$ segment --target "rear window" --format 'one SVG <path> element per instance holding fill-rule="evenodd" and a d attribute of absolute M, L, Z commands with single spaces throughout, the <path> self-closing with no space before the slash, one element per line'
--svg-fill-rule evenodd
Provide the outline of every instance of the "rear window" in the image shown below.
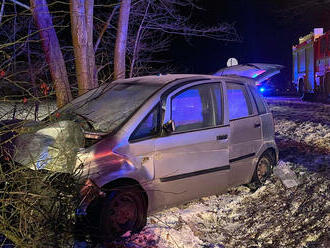
<path fill-rule="evenodd" d="M 260 95 L 257 91 L 255 87 L 251 86 L 249 86 L 250 90 L 252 94 L 257 107 L 258 112 L 259 114 L 263 114 L 267 112 L 264 101 L 263 100 L 261 95 L 260 97 Z"/>

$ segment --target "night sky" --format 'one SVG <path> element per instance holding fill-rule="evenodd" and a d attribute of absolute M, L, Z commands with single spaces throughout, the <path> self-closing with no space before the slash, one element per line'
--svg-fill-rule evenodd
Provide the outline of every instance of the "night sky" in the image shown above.
<path fill-rule="evenodd" d="M 178 39 L 174 42 L 172 50 L 174 59 L 177 63 L 185 67 L 191 72 L 208 74 L 226 66 L 226 62 L 229 57 L 234 57 L 238 59 L 239 63 L 260 62 L 283 64 L 287 69 L 283 71 L 283 76 L 287 81 L 291 80 L 291 51 L 292 45 L 298 43 L 298 38 L 311 32 L 314 27 L 323 27 L 325 31 L 330 30 L 330 1 L 326 0 L 305 1 L 289 0 L 248 0 L 214 1 L 209 0 L 202 3 L 203 11 L 197 12 L 193 18 L 207 25 L 224 22 L 233 23 L 242 39 L 242 42 L 227 42 L 196 38 L 191 39 L 189 44 L 183 39 Z M 306 4 L 303 8 L 296 7 L 301 4 Z M 290 6 L 293 10 L 286 12 Z M 308 7 L 306 1 L 311 2 Z"/>

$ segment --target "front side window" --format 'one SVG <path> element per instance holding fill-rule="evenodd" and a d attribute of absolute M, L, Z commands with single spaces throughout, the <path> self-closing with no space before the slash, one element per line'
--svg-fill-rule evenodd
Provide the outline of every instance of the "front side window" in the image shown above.
<path fill-rule="evenodd" d="M 144 119 L 139 125 L 133 133 L 130 138 L 130 140 L 137 140 L 155 136 L 159 131 L 159 105 L 157 105 Z"/>
<path fill-rule="evenodd" d="M 229 119 L 231 120 L 246 117 L 250 115 L 252 113 L 251 108 L 249 105 L 248 96 L 247 92 L 244 85 L 232 83 L 227 83 L 227 94 L 229 110 Z"/>
<path fill-rule="evenodd" d="M 216 115 L 213 106 L 212 101 L 213 97 L 212 92 L 213 84 L 205 84 L 201 85 L 194 86 L 183 91 L 172 97 L 171 104 L 171 119 L 175 122 L 176 131 L 186 131 L 203 128 L 214 126 L 216 125 Z"/>

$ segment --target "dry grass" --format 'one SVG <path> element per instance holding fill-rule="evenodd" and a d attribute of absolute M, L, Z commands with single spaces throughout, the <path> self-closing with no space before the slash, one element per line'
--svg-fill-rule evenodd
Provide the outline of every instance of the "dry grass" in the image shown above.
<path fill-rule="evenodd" d="M 6 165 L 2 164 L 0 174 L 0 233 L 4 235 L 18 247 L 66 247 L 72 244 L 73 236 L 74 215 L 78 202 L 79 185 L 72 176 L 64 174 L 60 174 L 43 171 L 35 171 L 18 166 L 12 163 L 7 163 Z"/>

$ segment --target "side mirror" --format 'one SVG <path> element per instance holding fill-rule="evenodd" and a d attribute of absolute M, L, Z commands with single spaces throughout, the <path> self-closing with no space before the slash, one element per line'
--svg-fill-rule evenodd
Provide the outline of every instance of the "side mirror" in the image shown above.
<path fill-rule="evenodd" d="M 163 130 L 168 134 L 169 134 L 175 131 L 175 124 L 173 120 L 170 120 L 164 124 L 163 125 Z"/>

